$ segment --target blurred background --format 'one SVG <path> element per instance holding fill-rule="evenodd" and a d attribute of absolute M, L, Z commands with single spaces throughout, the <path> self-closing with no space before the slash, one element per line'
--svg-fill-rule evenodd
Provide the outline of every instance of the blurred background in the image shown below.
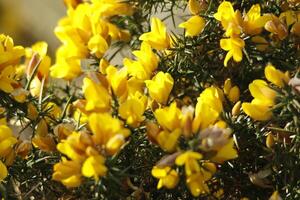
<path fill-rule="evenodd" d="M 28 47 L 38 41 L 46 41 L 49 46 L 48 53 L 53 59 L 54 57 L 56 48 L 61 44 L 54 34 L 54 29 L 58 22 L 60 18 L 66 15 L 66 8 L 63 0 L 0 0 L 0 34 L 5 34 L 10 36 L 13 38 L 16 45 L 21 45 Z M 168 30 L 177 33 L 182 33 L 182 29 L 176 28 L 177 24 L 182 21 L 181 17 L 187 13 L 181 11 L 176 14 L 175 20 L 176 22 L 175 28 L 170 17 L 165 22 L 168 27 Z M 120 64 L 122 61 L 122 57 L 126 56 L 130 56 L 130 52 L 128 49 L 124 49 L 121 53 L 125 55 L 118 55 L 114 60 L 117 62 L 114 64 Z M 154 14 L 161 19 L 164 19 L 167 15 L 164 13 L 158 13 Z"/>
<path fill-rule="evenodd" d="M 30 46 L 34 43 L 38 41 L 46 41 L 49 45 L 49 53 L 53 56 L 56 48 L 58 47 L 59 43 L 55 36 L 53 32 L 54 28 L 61 17 L 65 15 L 66 9 L 64 5 L 63 0 L 0 0 L 0 34 L 6 34 L 11 36 L 14 40 L 15 44 Z"/>

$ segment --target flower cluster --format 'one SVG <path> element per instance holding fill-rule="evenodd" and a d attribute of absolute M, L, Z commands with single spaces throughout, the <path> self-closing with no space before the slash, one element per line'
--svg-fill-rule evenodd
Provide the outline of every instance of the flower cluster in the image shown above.
<path fill-rule="evenodd" d="M 69 2 L 67 5 L 69 5 L 67 13 L 68 15 L 60 20 L 58 25 L 54 31 L 56 35 L 63 44 L 59 48 L 56 53 L 56 62 L 51 68 L 51 76 L 68 80 L 78 77 L 82 72 L 81 65 L 81 61 L 90 57 L 93 56 L 99 59 L 106 53 L 112 41 L 123 40 L 128 40 L 130 37 L 129 33 L 125 30 L 120 29 L 109 21 L 110 18 L 117 15 L 131 15 L 133 12 L 133 8 L 128 4 L 124 3 L 121 1 L 93 0 L 91 2 L 81 3 L 78 4 Z"/>
<path fill-rule="evenodd" d="M 0 34 L 0 196 L 16 197 L 10 193 L 26 194 L 24 199 L 31 197 L 42 199 L 49 193 L 49 199 L 62 198 L 113 199 L 266 199 L 299 198 L 300 124 L 300 95 L 299 60 L 300 14 L 298 1 L 284 0 L 278 5 L 272 1 L 253 4 L 249 1 L 208 1 L 200 0 L 178 1 L 64 0 L 68 14 L 60 20 L 54 32 L 62 44 L 56 51 L 56 59 L 52 60 L 49 54 L 52 46 L 41 40 L 30 47 L 15 46 L 10 36 Z M 162 12 L 170 12 L 173 18 L 175 8 L 184 11 L 186 6 L 191 14 L 187 20 L 178 24 L 174 19 L 174 25 L 185 30 L 180 33 L 171 33 L 163 20 L 149 15 L 160 7 Z M 125 55 L 117 51 L 112 54 L 111 49 L 116 46 L 130 51 Z M 115 55 L 122 58 L 120 63 L 113 60 Z"/>

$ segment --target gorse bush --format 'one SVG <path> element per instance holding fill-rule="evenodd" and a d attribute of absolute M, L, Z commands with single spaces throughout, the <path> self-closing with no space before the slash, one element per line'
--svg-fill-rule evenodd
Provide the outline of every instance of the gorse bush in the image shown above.
<path fill-rule="evenodd" d="M 268 199 L 272 200 L 289 199 L 300 199 L 300 70 L 300 0 L 240 1 L 194 0 L 185 1 L 139 0 L 128 1 L 110 0 L 65 0 L 67 14 L 59 21 L 54 33 L 61 42 L 54 60 L 47 55 L 47 42 L 38 42 L 26 48 L 14 44 L 13 39 L 6 35 L 0 35 L 0 109 L 1 113 L 0 128 L 0 190 L 2 199 L 171 199 Z M 184 34 L 173 34 L 161 19 L 153 16 L 158 13 L 162 13 Z M 115 55 L 122 56 L 122 51 L 128 51 L 123 61 L 116 64 Z M 179 24 L 175 18 L 177 13 L 187 13 L 182 17 L 185 21 Z"/>

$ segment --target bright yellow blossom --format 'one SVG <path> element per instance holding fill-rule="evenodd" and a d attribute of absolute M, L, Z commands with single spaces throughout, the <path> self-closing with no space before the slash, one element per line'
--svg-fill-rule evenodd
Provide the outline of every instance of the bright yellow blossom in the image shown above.
<path fill-rule="evenodd" d="M 98 111 L 105 111 L 109 109 L 110 107 L 110 103 L 111 97 L 108 92 L 106 88 L 100 83 L 97 83 L 92 80 L 91 79 L 86 77 L 83 81 L 83 91 L 85 98 L 87 101 L 87 103 L 85 109 L 88 111 L 93 111 L 91 110 Z"/>
<path fill-rule="evenodd" d="M 176 102 L 174 102 L 168 107 L 160 108 L 155 110 L 154 115 L 159 124 L 163 129 L 171 131 L 175 130 L 176 128 L 180 128 L 182 115 L 181 110 L 177 108 Z"/>
<path fill-rule="evenodd" d="M 76 161 L 72 161 L 64 159 L 62 159 L 62 161 L 54 165 L 53 170 L 54 168 L 54 172 L 52 176 L 52 179 L 57 181 L 61 181 L 63 185 L 64 185 L 67 187 L 78 187 L 81 183 L 81 165 L 80 163 Z"/>
<path fill-rule="evenodd" d="M 70 80 L 80 75 L 82 72 L 81 73 L 80 59 L 73 57 L 64 58 L 65 51 L 68 51 L 61 48 L 60 48 L 57 50 L 56 57 L 57 55 L 56 62 L 50 69 L 50 73 L 52 77 L 58 78 L 62 78 L 68 80 Z"/>
<path fill-rule="evenodd" d="M 0 184 L 1 182 L 2 181 L 7 177 L 8 173 L 7 169 L 3 162 L 0 160 Z"/>
<path fill-rule="evenodd" d="M 231 3 L 232 2 L 224 1 L 219 5 L 217 13 L 214 14 L 215 20 L 216 18 L 219 22 L 220 20 L 223 27 L 225 31 L 226 29 L 225 35 L 228 37 L 239 35 L 241 32 L 242 19 L 241 14 L 238 10 L 236 11 L 234 11 L 233 7 Z"/>
<path fill-rule="evenodd" d="M 93 145 L 93 142 L 91 136 L 86 133 L 82 132 L 82 133 L 77 132 L 73 132 L 72 134 L 67 137 L 67 139 L 63 140 L 57 145 L 57 149 L 62 153 L 66 155 L 66 156 L 74 161 L 81 162 L 85 160 L 87 156 L 86 153 L 86 151 L 87 147 Z"/>
<path fill-rule="evenodd" d="M 17 140 L 13 135 L 12 131 L 8 126 L 4 125 L 0 125 L 0 157 L 5 157 L 9 155 L 13 150 L 13 146 L 17 143 Z"/>
<path fill-rule="evenodd" d="M 232 138 L 228 140 L 226 144 L 224 144 L 224 146 L 217 150 L 217 154 L 212 157 L 211 160 L 212 161 L 219 163 L 223 163 L 225 161 L 232 159 L 237 158 L 237 152 L 234 148 L 234 142 L 233 138 Z"/>
<path fill-rule="evenodd" d="M 9 93 L 13 92 L 14 89 L 13 84 L 14 84 L 18 83 L 14 80 L 15 72 L 15 68 L 12 66 L 8 66 L 1 70 L 0 73 L 0 90 L 5 91 L 3 92 Z"/>
<path fill-rule="evenodd" d="M 142 80 L 148 80 L 150 77 L 150 75 L 146 70 L 143 65 L 140 61 L 137 61 L 126 58 L 124 58 L 123 63 L 125 67 L 128 71 L 128 74 L 137 79 Z"/>
<path fill-rule="evenodd" d="M 88 122 L 89 120 L 89 125 L 93 133 L 93 140 L 95 143 L 104 147 L 108 154 L 112 155 L 116 153 L 122 146 L 125 142 L 125 138 L 129 136 L 130 135 L 130 131 L 128 129 L 124 128 L 122 123 L 119 119 L 115 118 L 113 118 L 110 114 L 106 113 L 104 113 L 98 114 L 94 113 L 89 116 Z"/>
<path fill-rule="evenodd" d="M 127 72 L 126 68 L 122 68 L 118 70 L 117 68 L 111 65 L 109 66 L 108 66 L 106 70 L 107 76 L 106 76 L 109 83 L 115 95 L 121 99 L 123 99 L 127 97 L 128 89 L 127 76 Z"/>
<path fill-rule="evenodd" d="M 157 55 L 153 52 L 151 46 L 146 42 L 142 42 L 141 45 L 140 50 L 133 51 L 132 53 L 137 57 L 138 61 L 142 64 L 144 69 L 145 69 L 146 73 L 150 74 L 157 69 L 159 59 Z"/>
<path fill-rule="evenodd" d="M 201 194 L 208 193 L 209 191 L 208 184 L 207 186 L 206 181 L 210 180 L 212 176 L 216 171 L 216 168 L 214 164 L 212 163 L 206 162 L 208 163 L 204 163 L 199 172 L 194 173 L 188 176 L 186 180 L 187 185 L 193 196 L 197 197 L 198 196 Z"/>
<path fill-rule="evenodd" d="M 155 139 L 156 139 L 157 143 L 159 144 L 161 148 L 168 152 L 173 152 L 175 149 L 177 144 L 178 138 L 179 138 L 181 134 L 181 130 L 180 129 L 176 129 L 172 131 L 164 130 L 158 133 L 158 134 Z"/>
<path fill-rule="evenodd" d="M 219 88 L 213 87 L 212 87 L 205 89 L 200 95 L 200 96 L 197 100 L 197 104 L 195 110 L 195 117 L 192 125 L 193 127 L 193 132 L 196 133 L 199 129 L 201 130 L 208 127 L 209 125 L 213 125 L 215 123 L 223 109 L 222 101 L 223 99 L 222 92 Z"/>
<path fill-rule="evenodd" d="M 240 94 L 240 90 L 239 90 L 238 86 L 232 86 L 231 79 L 226 79 L 224 83 L 224 93 L 232 103 L 234 103 L 238 101 L 239 99 Z"/>
<path fill-rule="evenodd" d="M 145 111 L 147 103 L 147 97 L 138 92 L 136 92 L 135 95 L 131 95 L 124 103 L 120 104 L 119 109 L 119 113 L 121 117 L 121 118 L 126 119 L 126 123 L 134 127 L 135 127 L 146 118 L 144 117 L 143 116 L 143 115 Z"/>
<path fill-rule="evenodd" d="M 159 59 L 158 59 L 157 55 L 154 54 L 150 45 L 146 42 L 142 42 L 140 50 L 133 51 L 133 53 L 136 57 L 137 59 L 136 61 L 126 58 L 123 61 L 124 65 L 127 69 L 128 70 L 128 74 L 139 80 L 146 80 L 150 78 L 153 72 L 157 68 Z"/>
<path fill-rule="evenodd" d="M 100 179 L 97 177 L 106 175 L 107 169 L 105 165 L 105 158 L 101 155 L 91 155 L 85 160 L 82 166 L 82 168 L 81 170 L 83 175 L 87 177 L 94 177 L 96 181 L 97 180 Z"/>
<path fill-rule="evenodd" d="M 169 95 L 173 87 L 174 81 L 172 77 L 169 73 L 165 73 L 160 71 L 160 72 L 153 77 L 152 80 L 146 80 L 145 83 L 149 93 L 150 97 L 157 102 L 163 104 L 167 103 L 167 101 L 169 97 Z"/>
<path fill-rule="evenodd" d="M 262 29 L 267 21 L 270 20 L 270 15 L 265 15 L 261 16 L 261 9 L 259 4 L 254 4 L 246 14 L 244 17 L 243 26 L 243 31 L 247 34 L 252 35 L 256 35 L 260 33 L 261 33 Z"/>
<path fill-rule="evenodd" d="M 234 61 L 239 62 L 241 61 L 243 56 L 242 53 L 242 49 L 244 48 L 245 44 L 244 40 L 238 37 L 229 37 L 231 38 L 221 39 L 220 41 L 220 45 L 223 50 L 228 51 L 228 52 L 224 60 L 224 66 L 227 67 L 227 64 L 229 60 L 233 57 Z"/>
<path fill-rule="evenodd" d="M 261 80 L 255 80 L 249 85 L 249 89 L 251 94 L 254 98 L 255 102 L 265 105 L 269 105 L 270 106 L 274 105 L 274 101 L 276 96 L 276 92 L 270 88 L 269 88 L 267 83 L 265 81 Z"/>
<path fill-rule="evenodd" d="M 1 53 L 0 62 L 0 70 L 2 70 L 4 66 L 9 66 L 18 64 L 20 59 L 25 53 L 25 51 L 23 47 L 21 46 L 14 46 L 14 42 L 12 38 L 8 36 L 1 34 L 0 35 L 0 55 Z"/>
<path fill-rule="evenodd" d="M 145 33 L 140 36 L 139 39 L 146 42 L 151 45 L 151 47 L 156 49 L 159 50 L 163 50 L 167 49 L 170 45 L 170 39 L 168 34 L 166 30 L 166 27 L 161 20 L 155 17 L 154 16 L 151 20 L 151 32 Z"/>
<path fill-rule="evenodd" d="M 255 80 L 249 85 L 249 89 L 251 93 L 251 94 L 254 98 L 251 103 L 243 103 L 242 106 L 244 112 L 251 117 L 256 120 L 265 121 L 265 120 L 269 120 L 272 116 L 271 108 L 274 104 L 274 101 L 276 96 L 276 92 L 270 88 L 268 86 L 266 82 L 262 80 Z"/>
<path fill-rule="evenodd" d="M 243 103 L 242 106 L 243 111 L 249 116 L 254 119 L 256 120 L 263 121 L 269 120 L 272 116 L 272 114 L 269 107 L 264 105 L 262 105 L 251 103 Z"/>
<path fill-rule="evenodd" d="M 170 189 L 175 188 L 179 181 L 179 176 L 177 172 L 175 170 L 168 166 L 162 168 L 155 166 L 154 166 L 151 172 L 154 177 L 159 179 L 159 181 L 157 185 L 157 189 L 159 189 L 165 186 L 166 188 Z"/>
<path fill-rule="evenodd" d="M 130 5 L 120 0 L 94 0 L 90 1 L 92 2 L 94 6 L 93 11 L 97 12 L 100 15 L 96 17 L 110 17 L 116 15 L 128 15 L 128 16 L 132 15 L 134 10 L 133 9 Z"/>
<path fill-rule="evenodd" d="M 269 63 L 266 67 L 265 69 L 265 73 L 266 79 L 275 85 L 281 88 L 285 85 L 288 84 L 289 80 L 290 79 L 288 74 L 286 73 L 281 72 L 281 71 L 276 69 L 273 65 Z"/>
<path fill-rule="evenodd" d="M 91 54 L 95 54 L 97 58 L 101 58 L 106 51 L 107 51 L 109 46 L 108 45 L 106 40 L 100 35 L 95 35 L 89 40 L 88 45 L 88 47 L 91 52 Z"/>
<path fill-rule="evenodd" d="M 187 21 L 180 24 L 179 25 L 178 27 L 183 28 L 184 28 L 186 32 L 185 31 L 185 36 L 192 36 L 190 37 L 196 36 L 202 32 L 205 26 L 205 20 L 201 17 L 196 15 L 187 20 Z"/>
<path fill-rule="evenodd" d="M 184 165 L 185 167 L 185 172 L 186 176 L 189 176 L 195 173 L 200 172 L 200 166 L 198 162 L 198 160 L 202 159 L 203 156 L 200 153 L 191 151 L 186 151 L 178 156 L 175 161 L 176 165 L 180 166 Z"/>

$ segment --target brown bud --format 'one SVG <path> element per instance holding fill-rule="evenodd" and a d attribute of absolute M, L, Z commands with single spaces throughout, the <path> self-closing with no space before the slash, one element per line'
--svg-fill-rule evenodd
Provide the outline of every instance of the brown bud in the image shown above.
<path fill-rule="evenodd" d="M 270 32 L 274 34 L 275 35 L 277 35 L 280 40 L 281 40 L 285 39 L 288 35 L 288 30 L 286 25 L 280 21 L 278 17 L 273 16 L 272 20 L 268 21 L 265 25 L 265 29 Z"/>
<path fill-rule="evenodd" d="M 274 137 L 270 132 L 267 136 L 266 141 L 266 145 L 268 148 L 272 148 L 273 147 L 275 143 Z"/>
<path fill-rule="evenodd" d="M 60 124 L 56 126 L 53 131 L 55 135 L 56 135 L 59 140 L 61 140 L 65 139 L 74 131 L 75 127 L 71 124 Z"/>
<path fill-rule="evenodd" d="M 241 107 L 241 101 L 239 101 L 236 103 L 235 104 L 232 109 L 232 116 L 236 116 L 239 115 Z"/>
<path fill-rule="evenodd" d="M 160 129 L 157 124 L 156 124 L 153 122 L 148 121 L 146 124 L 147 134 L 148 139 L 153 143 L 157 144 L 157 139 L 156 141 L 157 136 L 159 133 Z"/>
<path fill-rule="evenodd" d="M 156 166 L 160 168 L 163 168 L 167 166 L 173 166 L 178 155 L 180 155 L 181 152 L 175 152 L 175 153 L 168 155 L 164 156 L 157 162 Z"/>
<path fill-rule="evenodd" d="M 20 156 L 24 159 L 26 158 L 32 148 L 31 142 L 27 140 L 24 140 L 20 142 L 16 147 L 16 154 Z"/>
<path fill-rule="evenodd" d="M 256 185 L 263 188 L 272 188 L 271 184 L 270 186 L 270 182 L 267 178 L 267 175 L 268 177 L 271 173 L 271 170 L 269 169 L 264 169 L 266 170 L 262 170 L 257 173 L 253 173 L 249 174 L 250 181 L 255 185 Z"/>

